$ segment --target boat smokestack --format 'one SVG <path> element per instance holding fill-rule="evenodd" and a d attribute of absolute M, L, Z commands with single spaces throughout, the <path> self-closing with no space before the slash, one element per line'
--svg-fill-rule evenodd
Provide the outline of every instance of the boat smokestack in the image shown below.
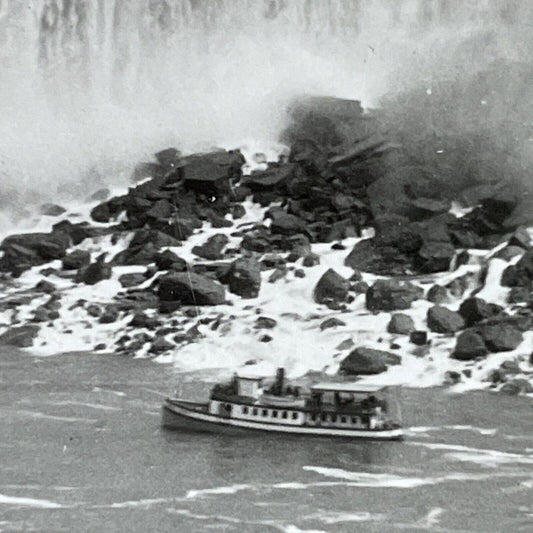
<path fill-rule="evenodd" d="M 274 387 L 274 394 L 279 395 L 281 395 L 283 391 L 284 381 L 285 377 L 285 373 L 284 368 L 278 368 L 276 372 L 276 377 Z"/>

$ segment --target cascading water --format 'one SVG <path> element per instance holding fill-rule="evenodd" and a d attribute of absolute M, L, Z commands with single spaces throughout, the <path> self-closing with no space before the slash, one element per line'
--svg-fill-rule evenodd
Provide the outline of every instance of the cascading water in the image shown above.
<path fill-rule="evenodd" d="M 46 194 L 50 197 L 83 194 L 119 176 L 122 170 L 130 170 L 135 162 L 168 144 L 190 149 L 220 144 L 237 146 L 247 138 L 266 143 L 275 141 L 284 118 L 285 102 L 298 93 L 319 93 L 361 99 L 364 104 L 376 104 L 381 95 L 412 83 L 429 83 L 433 77 L 452 72 L 451 67 L 471 68 L 497 55 L 520 55 L 521 27 L 515 25 L 533 11 L 526 1 L 382 0 L 23 0 L 0 0 L 0 191 L 3 206 Z"/>

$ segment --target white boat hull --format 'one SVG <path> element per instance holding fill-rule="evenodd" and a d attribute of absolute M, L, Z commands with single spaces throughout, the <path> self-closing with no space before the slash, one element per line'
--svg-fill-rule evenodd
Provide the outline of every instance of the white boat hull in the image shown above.
<path fill-rule="evenodd" d="M 211 432 L 231 434 L 240 434 L 259 431 L 286 434 L 319 437 L 336 437 L 356 439 L 399 440 L 403 438 L 402 428 L 386 429 L 363 429 L 326 427 L 250 421 L 237 418 L 224 417 L 197 410 L 192 407 L 201 405 L 191 403 L 189 408 L 186 401 L 166 400 L 163 409 L 163 427 L 198 432 Z"/>

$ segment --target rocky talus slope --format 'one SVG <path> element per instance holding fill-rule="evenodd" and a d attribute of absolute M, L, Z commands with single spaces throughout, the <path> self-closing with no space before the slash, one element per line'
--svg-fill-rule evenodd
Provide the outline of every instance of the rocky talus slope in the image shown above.
<path fill-rule="evenodd" d="M 383 129 L 379 114 L 364 113 L 358 102 L 328 98 L 301 99 L 291 110 L 292 122 L 281 138 L 291 151 L 244 176 L 245 159 L 238 150 L 183 155 L 174 147 L 157 153 L 154 161 L 136 165 L 133 175 L 134 184 L 125 194 L 94 202 L 88 218 L 48 205 L 42 211 L 51 218 L 51 231 L 10 235 L 1 242 L 2 298 L 0 304 L 0 342 L 45 354 L 69 350 L 100 350 L 126 356 L 152 356 L 187 369 L 220 367 L 267 373 L 284 364 L 294 376 L 313 370 L 363 377 L 368 380 L 417 385 L 497 386 L 509 393 L 530 392 L 533 367 L 533 250 L 531 242 L 532 209 L 527 189 L 509 180 L 445 182 L 435 180 L 411 160 L 405 147 Z"/>

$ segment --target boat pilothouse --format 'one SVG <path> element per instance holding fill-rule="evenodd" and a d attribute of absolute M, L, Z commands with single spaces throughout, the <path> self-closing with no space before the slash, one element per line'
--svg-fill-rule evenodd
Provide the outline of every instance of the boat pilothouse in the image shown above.
<path fill-rule="evenodd" d="M 229 383 L 217 385 L 213 388 L 208 402 L 200 403 L 177 398 L 166 400 L 163 409 L 163 424 L 168 427 L 180 428 L 186 430 L 228 432 L 263 431 L 314 436 L 332 436 L 354 438 L 369 438 L 391 440 L 403 438 L 398 417 L 394 417 L 394 401 L 387 387 L 359 384 L 355 382 L 327 382 L 314 384 L 307 391 L 298 386 L 285 385 L 283 369 L 279 369 L 273 385 L 266 388 L 264 378 L 236 376 Z"/>

